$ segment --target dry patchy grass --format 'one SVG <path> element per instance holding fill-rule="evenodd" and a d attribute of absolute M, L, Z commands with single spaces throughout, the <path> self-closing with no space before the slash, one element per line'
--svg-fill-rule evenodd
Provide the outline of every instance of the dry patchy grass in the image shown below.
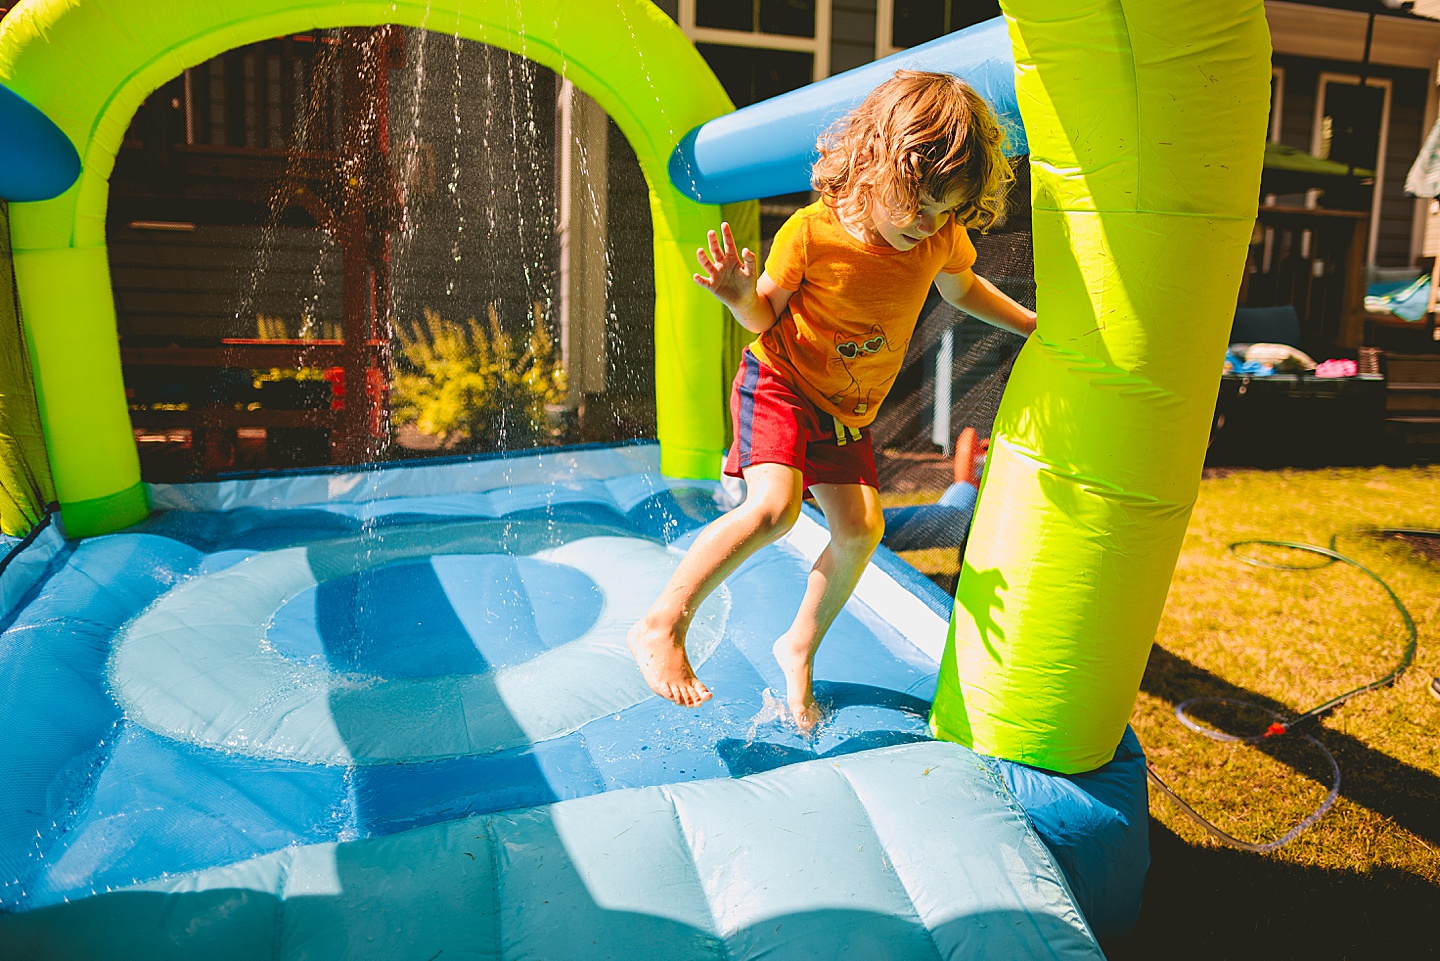
<path fill-rule="evenodd" d="M 1365 533 L 1383 527 L 1440 528 L 1440 469 L 1240 472 L 1203 481 L 1132 721 L 1156 769 L 1174 773 L 1182 791 L 1238 835 L 1253 840 L 1273 839 L 1323 798 L 1329 767 L 1305 741 L 1267 744 L 1267 750 L 1215 743 L 1191 734 L 1174 721 L 1173 705 L 1188 696 L 1219 695 L 1255 700 L 1293 716 L 1390 672 L 1401 654 L 1406 636 L 1400 616 L 1379 585 L 1353 567 L 1297 552 L 1267 551 L 1316 568 L 1298 573 L 1244 565 L 1228 545 L 1248 539 L 1279 540 L 1329 546 L 1363 564 L 1388 583 L 1413 615 L 1419 635 L 1415 664 L 1394 687 L 1357 696 L 1308 730 L 1343 758 L 1341 800 L 1327 818 L 1275 857 L 1321 868 L 1363 870 L 1389 865 L 1440 885 L 1440 705 L 1427 690 L 1440 664 L 1440 566 L 1406 543 Z M 1181 838 L 1199 844 L 1204 835 L 1157 796 L 1152 809 Z M 1413 807 L 1402 802 L 1408 786 L 1433 802 Z M 1255 715 L 1250 730 L 1262 729 L 1267 720 Z"/>
<path fill-rule="evenodd" d="M 1440 956 L 1434 921 L 1440 914 L 1440 704 L 1427 689 L 1440 668 L 1440 562 L 1428 542 L 1367 534 L 1380 527 L 1440 528 L 1440 468 L 1307 471 L 1234 471 L 1204 478 L 1131 721 L 1152 764 L 1185 799 L 1226 831 L 1257 843 L 1278 838 L 1325 799 L 1331 766 L 1313 746 L 1295 734 L 1267 740 L 1261 747 L 1214 742 L 1187 731 L 1174 717 L 1175 704 L 1200 695 L 1247 699 L 1292 717 L 1391 671 L 1406 641 L 1402 621 L 1381 587 L 1349 564 L 1325 564 L 1319 556 L 1270 551 L 1269 558 L 1316 566 L 1301 573 L 1245 565 L 1229 547 L 1240 540 L 1261 539 L 1334 546 L 1384 578 L 1409 609 L 1420 637 L 1414 664 L 1394 687 L 1366 693 L 1304 727 L 1333 753 L 1341 768 L 1341 799 L 1310 831 L 1273 854 L 1256 855 L 1221 847 L 1152 787 L 1152 867 L 1140 926 L 1133 944 L 1112 947 L 1115 956 L 1148 957 L 1161 946 L 1168 957 L 1362 958 Z M 953 582 L 957 562 L 953 550 L 907 553 L 906 559 L 940 583 Z M 1259 713 L 1212 714 L 1206 719 L 1241 734 L 1261 731 L 1271 719 Z"/>

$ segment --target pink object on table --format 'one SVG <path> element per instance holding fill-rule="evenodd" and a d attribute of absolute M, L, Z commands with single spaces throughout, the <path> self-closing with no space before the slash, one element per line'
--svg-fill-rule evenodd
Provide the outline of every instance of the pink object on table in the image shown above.
<path fill-rule="evenodd" d="M 1358 366 L 1356 361 L 1347 359 L 1329 359 L 1319 364 L 1315 370 L 1315 376 L 1321 378 L 1335 378 L 1356 376 L 1358 372 Z"/>

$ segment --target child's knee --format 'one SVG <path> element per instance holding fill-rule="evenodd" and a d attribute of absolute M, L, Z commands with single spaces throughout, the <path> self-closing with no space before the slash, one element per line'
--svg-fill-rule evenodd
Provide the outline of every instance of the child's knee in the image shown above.
<path fill-rule="evenodd" d="M 832 540 L 838 549 L 846 553 L 868 556 L 876 549 L 883 539 L 885 529 L 883 512 L 878 503 L 872 506 L 867 504 L 865 508 L 845 518 L 844 523 L 832 524 Z"/>
<path fill-rule="evenodd" d="M 883 512 L 877 507 L 872 513 L 867 514 L 865 524 L 861 536 L 867 552 L 872 553 L 882 542 L 885 531 Z"/>
<path fill-rule="evenodd" d="M 788 498 L 777 494 L 769 497 L 748 499 L 745 504 L 757 529 L 771 539 L 778 539 L 790 531 L 798 519 L 801 508 L 801 498 Z"/>

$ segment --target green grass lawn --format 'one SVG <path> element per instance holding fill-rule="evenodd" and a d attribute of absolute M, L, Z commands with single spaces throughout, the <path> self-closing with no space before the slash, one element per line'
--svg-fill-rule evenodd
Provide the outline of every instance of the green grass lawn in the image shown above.
<path fill-rule="evenodd" d="M 1152 765 L 1173 789 L 1224 830 L 1250 843 L 1277 839 L 1324 800 L 1333 773 L 1319 750 L 1294 733 L 1253 746 L 1215 742 L 1188 731 L 1175 718 L 1174 705 L 1191 697 L 1216 696 L 1255 701 L 1291 717 L 1391 671 L 1406 639 L 1401 619 L 1381 588 L 1354 567 L 1335 563 L 1304 572 L 1269 571 L 1242 563 L 1228 547 L 1237 540 L 1266 539 L 1335 546 L 1385 579 L 1410 611 L 1420 636 L 1413 666 L 1395 686 L 1366 693 L 1304 727 L 1332 752 L 1341 769 L 1341 798 L 1314 827 L 1274 854 L 1253 854 L 1221 846 L 1151 786 L 1151 867 L 1140 925 L 1133 943 L 1110 947 L 1111 958 L 1440 958 L 1440 701 L 1428 691 L 1440 661 L 1440 541 L 1376 536 L 1367 532 L 1380 527 L 1440 528 L 1440 468 L 1211 472 L 1202 484 L 1131 721 Z M 954 550 L 904 554 L 908 561 L 943 584 L 953 585 L 957 562 Z M 1262 731 L 1271 718 L 1238 712 L 1209 718 L 1236 734 Z M 1320 557 L 1293 554 L 1288 560 L 1316 565 Z M 937 493 L 905 496 L 907 503 L 932 499 Z"/>

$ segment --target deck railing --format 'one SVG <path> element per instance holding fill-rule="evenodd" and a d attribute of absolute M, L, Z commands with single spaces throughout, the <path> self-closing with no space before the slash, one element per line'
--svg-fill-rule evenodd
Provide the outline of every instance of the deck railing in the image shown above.
<path fill-rule="evenodd" d="M 1299 207 L 1261 206 L 1239 301 L 1240 306 L 1272 306 L 1293 304 L 1299 317 L 1304 345 L 1311 348 L 1334 347 L 1358 349 L 1364 337 L 1365 249 L 1368 215 L 1363 212 Z"/>

